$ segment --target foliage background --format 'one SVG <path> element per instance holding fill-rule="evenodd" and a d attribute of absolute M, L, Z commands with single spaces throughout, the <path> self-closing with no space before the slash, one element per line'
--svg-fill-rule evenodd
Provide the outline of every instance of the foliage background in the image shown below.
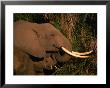
<path fill-rule="evenodd" d="M 91 56 L 91 57 L 87 59 L 83 59 L 75 58 L 68 62 L 64 63 L 59 63 L 58 66 L 59 68 L 52 73 L 54 75 L 97 75 L 97 14 L 95 13 L 38 13 L 40 14 L 32 13 L 15 13 L 14 16 L 14 22 L 20 20 L 24 20 L 32 22 L 35 22 L 40 24 L 43 23 L 47 23 L 47 22 L 52 24 L 53 25 L 63 34 L 69 39 L 72 45 L 72 47 L 74 51 L 83 52 L 92 50 L 94 51 Z"/>

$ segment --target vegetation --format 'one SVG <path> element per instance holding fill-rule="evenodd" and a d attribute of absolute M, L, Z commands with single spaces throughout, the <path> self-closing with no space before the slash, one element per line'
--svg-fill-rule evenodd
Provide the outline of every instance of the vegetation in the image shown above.
<path fill-rule="evenodd" d="M 74 51 L 78 51 L 82 52 L 85 51 L 94 50 L 94 52 L 91 56 L 91 58 L 87 59 L 81 59 L 75 58 L 74 60 L 72 59 L 71 61 L 61 64 L 59 64 L 59 68 L 52 74 L 55 75 L 96 75 L 97 73 L 97 14 L 95 13 L 85 13 L 79 14 L 73 13 L 67 13 L 62 14 L 58 13 L 49 13 L 51 14 L 45 13 L 41 14 L 27 13 L 17 13 L 15 14 L 14 15 L 14 21 L 21 20 L 19 19 L 26 20 L 32 22 L 43 23 L 48 22 L 52 24 L 58 29 L 69 39 L 72 44 L 73 47 L 72 47 Z"/>

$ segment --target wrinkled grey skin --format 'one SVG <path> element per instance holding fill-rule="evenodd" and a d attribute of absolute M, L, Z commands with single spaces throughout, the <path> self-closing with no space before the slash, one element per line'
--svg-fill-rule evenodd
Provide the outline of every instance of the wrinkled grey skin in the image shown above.
<path fill-rule="evenodd" d="M 51 24 L 47 23 L 41 24 L 33 23 L 21 20 L 14 23 L 14 69 L 16 74 L 43 74 L 43 70 L 44 68 L 49 70 L 49 68 L 50 70 L 52 65 L 53 67 L 56 63 L 57 62 L 65 62 L 69 60 L 70 58 L 70 56 L 63 52 L 60 48 L 62 46 L 69 50 L 71 50 L 71 46 L 72 47 L 68 39 L 53 26 Z M 29 55 L 36 57 L 38 57 L 33 59 L 41 58 L 45 58 L 43 60 L 39 61 L 33 61 L 30 57 Z"/>

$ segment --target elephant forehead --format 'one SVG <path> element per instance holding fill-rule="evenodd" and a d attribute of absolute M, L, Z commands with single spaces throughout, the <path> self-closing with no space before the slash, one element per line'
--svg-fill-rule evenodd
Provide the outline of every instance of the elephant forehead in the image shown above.
<path fill-rule="evenodd" d="M 62 46 L 68 49 L 69 50 L 71 50 L 72 46 L 69 40 L 57 29 L 52 25 L 48 23 L 44 24 L 43 25 L 44 25 L 46 30 L 47 30 L 45 34 L 47 37 L 44 38 L 49 39 L 46 41 L 49 41 L 47 42 L 51 44 L 49 44 L 50 46 L 52 49 L 51 45 L 53 45 L 53 44 L 57 46 L 57 47 L 61 47 Z M 42 27 L 43 27 L 44 26 L 42 26 Z M 47 31 L 48 31 L 48 32 L 47 33 Z"/>

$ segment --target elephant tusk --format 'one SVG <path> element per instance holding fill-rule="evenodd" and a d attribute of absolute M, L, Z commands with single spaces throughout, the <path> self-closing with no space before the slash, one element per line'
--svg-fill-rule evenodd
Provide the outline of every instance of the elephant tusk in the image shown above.
<path fill-rule="evenodd" d="M 87 55 L 93 52 L 93 50 L 90 50 L 92 51 L 81 53 L 72 51 L 73 54 L 82 55 Z"/>
<path fill-rule="evenodd" d="M 51 64 L 51 66 L 51 71 L 53 68 Z"/>
<path fill-rule="evenodd" d="M 73 53 L 67 50 L 66 48 L 62 47 L 60 48 L 66 53 L 74 57 L 83 58 L 89 58 L 89 56 L 81 56 Z"/>

